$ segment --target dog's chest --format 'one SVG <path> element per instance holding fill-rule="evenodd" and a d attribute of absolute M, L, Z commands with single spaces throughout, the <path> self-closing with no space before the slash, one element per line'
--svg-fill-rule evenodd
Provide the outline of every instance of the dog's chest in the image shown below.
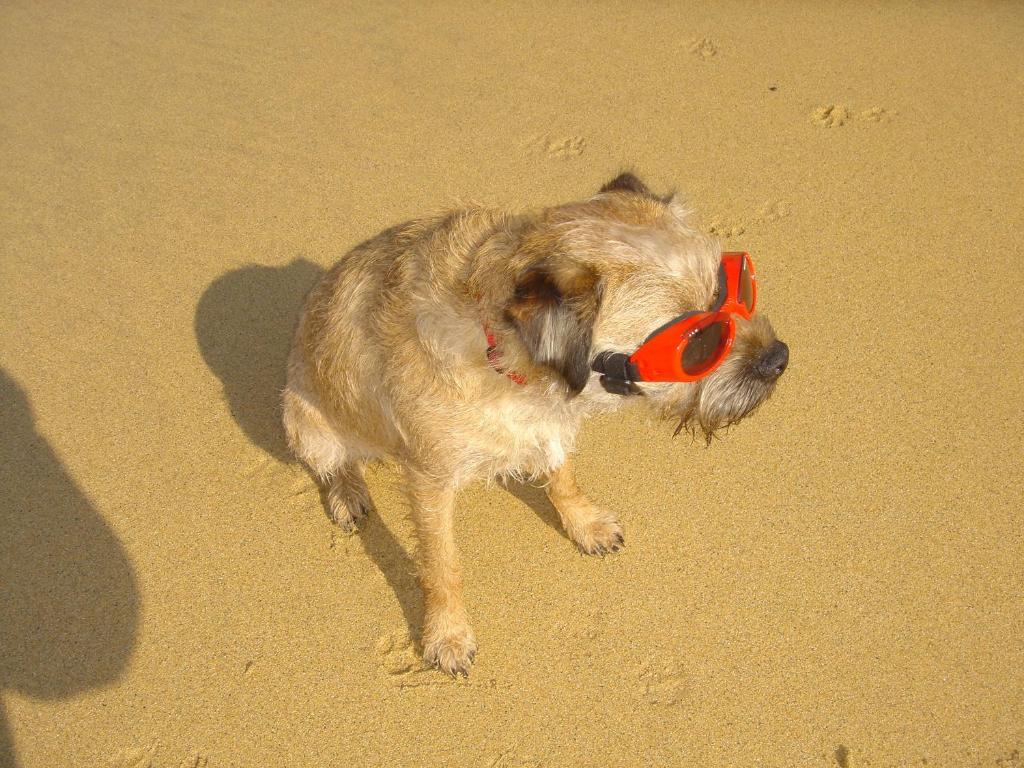
<path fill-rule="evenodd" d="M 477 428 L 472 443 L 483 473 L 489 476 L 538 477 L 560 466 L 572 448 L 579 425 L 579 417 L 568 408 L 532 403 L 526 398 L 513 395 L 486 401 L 478 410 Z"/>

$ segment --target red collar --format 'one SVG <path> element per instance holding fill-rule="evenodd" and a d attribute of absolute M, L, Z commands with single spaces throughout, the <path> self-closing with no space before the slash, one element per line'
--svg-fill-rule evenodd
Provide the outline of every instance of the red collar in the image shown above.
<path fill-rule="evenodd" d="M 522 375 L 513 371 L 508 371 L 502 367 L 497 347 L 496 337 L 485 321 L 483 324 L 483 330 L 486 336 L 487 346 L 486 354 L 488 362 L 494 370 L 505 375 L 512 381 L 518 385 L 526 385 L 526 378 Z"/>

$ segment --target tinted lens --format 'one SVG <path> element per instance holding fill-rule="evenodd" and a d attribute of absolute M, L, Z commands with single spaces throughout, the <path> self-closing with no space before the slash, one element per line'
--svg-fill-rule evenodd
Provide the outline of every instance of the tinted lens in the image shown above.
<path fill-rule="evenodd" d="M 682 362 L 683 371 L 691 375 L 697 375 L 717 360 L 717 357 L 724 346 L 727 335 L 725 323 L 718 321 L 706 326 L 690 336 L 683 351 Z"/>
<path fill-rule="evenodd" d="M 743 258 L 741 265 L 739 284 L 739 301 L 749 310 L 753 310 L 754 295 L 753 280 L 748 259 Z"/>

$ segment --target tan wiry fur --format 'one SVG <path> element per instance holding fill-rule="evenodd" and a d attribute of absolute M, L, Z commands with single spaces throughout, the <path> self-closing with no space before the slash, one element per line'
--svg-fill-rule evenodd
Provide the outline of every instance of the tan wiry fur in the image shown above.
<path fill-rule="evenodd" d="M 585 553 L 617 552 L 623 533 L 613 515 L 595 506 L 577 488 L 568 462 L 582 418 L 597 411 L 616 409 L 628 401 L 647 401 L 669 419 L 709 435 L 740 418 L 769 396 L 772 386 L 752 374 L 753 361 L 776 337 L 759 314 L 739 327 L 733 354 L 714 374 L 694 384 L 639 384 L 644 397 L 627 398 L 606 392 L 588 366 L 598 350 L 631 352 L 656 328 L 683 311 L 707 308 L 715 291 L 720 252 L 717 242 L 693 229 L 680 202 L 655 197 L 636 178 L 626 174 L 586 201 L 518 215 L 471 207 L 397 226 L 356 247 L 328 272 L 308 298 L 294 338 L 284 396 L 284 421 L 290 446 L 327 487 L 330 516 L 348 530 L 373 507 L 361 473 L 364 463 L 384 456 L 404 465 L 419 545 L 420 575 L 426 603 L 422 641 L 425 659 L 452 674 L 469 672 L 477 646 L 461 598 L 461 572 L 453 535 L 453 510 L 457 489 L 473 479 L 500 476 L 547 480 L 548 493 L 569 535 Z M 488 364 L 484 323 L 494 332 L 502 367 L 527 378 L 521 386 Z"/>

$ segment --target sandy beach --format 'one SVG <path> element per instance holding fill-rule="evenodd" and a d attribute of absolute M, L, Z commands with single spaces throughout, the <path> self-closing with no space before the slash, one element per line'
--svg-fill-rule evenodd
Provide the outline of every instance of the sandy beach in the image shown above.
<path fill-rule="evenodd" d="M 171 768 L 371 766 L 635 766 L 1024 766 L 1024 337 L 1021 241 L 1024 234 L 1024 6 L 1014 3 L 564 3 L 486 4 L 82 3 L 5 2 L 0 9 L 0 767 L 29 768 Z M 791 350 L 791 364 L 769 404 L 706 449 L 636 408 L 588 422 L 577 459 L 579 483 L 596 502 L 618 511 L 629 546 L 616 557 L 581 557 L 539 487 L 474 485 L 460 494 L 457 533 L 479 654 L 468 680 L 423 669 L 415 647 L 422 620 L 412 527 L 395 466 L 376 465 L 367 477 L 379 511 L 352 537 L 330 526 L 314 481 L 288 454 L 279 420 L 285 355 L 303 295 L 352 246 L 392 224 L 467 200 L 516 209 L 585 198 L 626 167 L 660 192 L 676 189 L 729 250 L 749 250 L 759 268 L 760 303 Z"/>

